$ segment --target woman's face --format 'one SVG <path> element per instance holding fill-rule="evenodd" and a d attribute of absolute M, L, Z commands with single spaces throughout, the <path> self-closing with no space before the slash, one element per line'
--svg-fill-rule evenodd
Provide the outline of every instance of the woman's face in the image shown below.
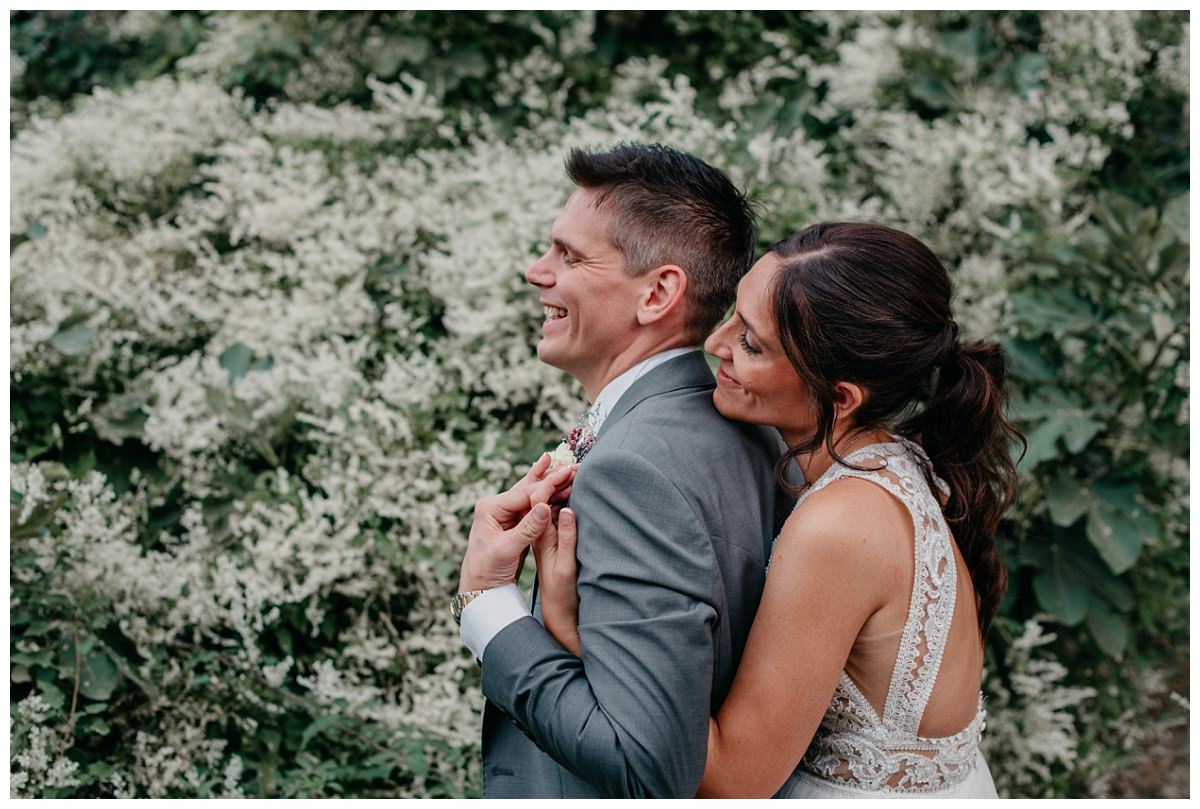
<path fill-rule="evenodd" d="M 771 284 L 781 265 L 774 253 L 768 253 L 756 263 L 739 284 L 734 314 L 705 341 L 704 350 L 720 359 L 713 404 L 726 418 L 777 427 L 788 446 L 794 446 L 816 431 L 816 414 L 802 381 L 788 360 L 780 342 L 773 317 L 769 291 Z"/>

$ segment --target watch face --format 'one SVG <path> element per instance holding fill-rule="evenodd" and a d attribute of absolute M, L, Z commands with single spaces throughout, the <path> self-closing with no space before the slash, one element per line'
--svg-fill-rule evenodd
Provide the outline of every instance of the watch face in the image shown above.
<path fill-rule="evenodd" d="M 450 607 L 451 615 L 457 623 L 461 623 L 461 615 L 466 605 L 470 603 L 481 591 L 468 591 L 470 592 L 459 593 L 452 597 Z"/>

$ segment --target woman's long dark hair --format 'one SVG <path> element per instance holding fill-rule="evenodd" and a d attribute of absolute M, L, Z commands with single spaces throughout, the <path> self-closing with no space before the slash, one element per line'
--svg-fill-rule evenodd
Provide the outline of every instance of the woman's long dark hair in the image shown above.
<path fill-rule="evenodd" d="M 895 229 L 868 223 L 815 224 L 771 248 L 782 264 L 771 293 L 773 312 L 783 348 L 811 397 L 818 421 L 815 434 L 783 455 L 778 471 L 781 477 L 790 460 L 823 446 L 841 462 L 833 443 L 835 384 L 842 381 L 857 384 L 867 392 L 863 402 L 852 415 L 852 431 L 884 427 L 921 444 L 932 463 L 932 472 L 946 481 L 951 492 L 942 509 L 972 577 L 981 632 L 985 636 L 1007 585 L 1007 573 L 993 541 L 999 522 L 1016 489 L 1016 470 L 1008 447 L 1024 440 L 1005 415 L 1005 360 L 997 343 L 961 343 L 951 311 L 951 284 L 947 272 L 929 249 L 917 239 Z"/>

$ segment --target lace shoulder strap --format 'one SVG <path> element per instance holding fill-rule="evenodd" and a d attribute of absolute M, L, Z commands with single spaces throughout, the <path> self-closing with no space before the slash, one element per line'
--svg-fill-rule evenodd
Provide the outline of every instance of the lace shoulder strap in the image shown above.
<path fill-rule="evenodd" d="M 903 504 L 912 518 L 914 530 L 914 579 L 909 607 L 882 717 L 885 727 L 904 734 L 916 736 L 939 670 L 953 616 L 956 593 L 956 567 L 948 529 L 938 500 L 926 482 L 925 472 L 929 465 L 928 458 L 919 446 L 898 436 L 893 443 L 867 445 L 845 457 L 846 464 L 836 463 L 803 494 L 797 503 L 836 480 L 851 477 L 869 480 L 885 489 Z M 934 483 L 943 495 L 949 493 L 945 483 L 934 476 Z"/>

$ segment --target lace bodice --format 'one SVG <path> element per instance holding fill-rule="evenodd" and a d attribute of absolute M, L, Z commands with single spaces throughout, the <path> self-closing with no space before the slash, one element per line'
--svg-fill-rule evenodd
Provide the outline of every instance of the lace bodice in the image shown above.
<path fill-rule="evenodd" d="M 968 777 L 974 768 L 985 717 L 981 695 L 974 718 L 967 727 L 950 737 L 926 738 L 917 733 L 934 687 L 950 631 L 956 601 L 956 566 L 951 537 L 937 498 L 925 480 L 928 458 L 918 445 L 897 436 L 893 442 L 866 446 L 846 456 L 845 461 L 866 471 L 836 463 L 800 496 L 796 506 L 835 480 L 850 477 L 864 478 L 884 488 L 902 502 L 913 518 L 915 566 L 912 593 L 881 717 L 843 669 L 829 706 L 794 778 L 813 777 L 857 790 L 890 793 L 930 792 L 955 786 Z M 944 482 L 930 474 L 943 496 L 949 493 Z"/>

